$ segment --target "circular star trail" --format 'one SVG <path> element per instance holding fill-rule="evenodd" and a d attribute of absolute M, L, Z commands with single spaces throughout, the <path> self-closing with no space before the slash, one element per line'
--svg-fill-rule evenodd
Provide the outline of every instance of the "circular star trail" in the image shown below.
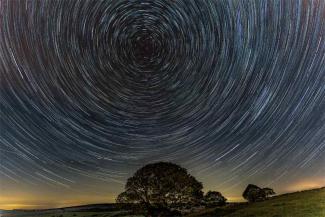
<path fill-rule="evenodd" d="M 0 98 L 1 108 L 0 175 L 11 182 L 38 183 L 70 187 L 81 181 L 80 177 L 102 180 L 112 183 L 122 183 L 138 166 L 155 161 L 171 161 L 186 166 L 203 180 L 214 176 L 220 186 L 230 188 L 246 181 L 251 176 L 266 181 L 275 180 L 295 175 L 295 171 L 311 171 L 316 174 L 324 175 L 325 135 L 325 1 L 219 1 L 215 0 L 97 1 L 37 1 L 0 0 L 0 71 L 1 75 Z"/>

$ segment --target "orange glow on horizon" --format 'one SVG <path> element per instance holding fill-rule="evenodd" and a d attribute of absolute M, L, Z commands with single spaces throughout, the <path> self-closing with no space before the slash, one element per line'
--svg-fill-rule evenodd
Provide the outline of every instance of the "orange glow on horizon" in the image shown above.
<path fill-rule="evenodd" d="M 292 185 L 287 187 L 286 191 L 291 192 L 306 190 L 314 189 L 324 187 L 325 185 L 325 178 L 321 178 L 323 179 L 309 180 L 305 180 L 297 182 Z"/>
<path fill-rule="evenodd" d="M 42 206 L 41 205 L 33 204 L 1 204 L 1 207 L 0 208 L 4 210 L 8 210 L 21 209 L 38 209 L 38 208 L 42 209 Z"/>
<path fill-rule="evenodd" d="M 57 203 L 58 204 L 54 206 L 46 205 L 46 202 L 44 205 L 40 205 L 34 202 L 35 203 L 27 203 L 29 202 L 23 203 L 1 203 L 0 201 L 0 209 L 5 210 L 24 209 L 44 209 L 59 208 L 75 206 L 86 205 L 92 204 L 111 203 L 108 201 L 94 201 L 90 200 L 88 201 L 76 201 L 69 203 L 71 202 L 64 202 L 64 201 Z"/>
<path fill-rule="evenodd" d="M 46 197 L 37 197 L 42 199 L 42 201 L 33 196 L 23 195 L 15 195 L 15 198 L 11 197 L 6 197 L 0 196 L 0 209 L 4 210 L 23 209 L 43 209 L 58 208 L 74 206 L 86 205 L 90 204 L 111 203 L 115 202 L 115 197 L 102 197 L 98 196 L 86 197 L 75 196 L 75 199 L 69 199 Z"/>

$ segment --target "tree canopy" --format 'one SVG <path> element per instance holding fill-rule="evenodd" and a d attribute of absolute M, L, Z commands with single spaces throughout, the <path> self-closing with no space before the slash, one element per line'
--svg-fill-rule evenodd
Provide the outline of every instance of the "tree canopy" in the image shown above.
<path fill-rule="evenodd" d="M 148 208 L 153 207 L 169 207 L 174 204 L 183 203 L 195 203 L 202 199 L 203 195 L 202 188 L 203 188 L 202 183 L 197 181 L 194 177 L 189 174 L 186 169 L 172 163 L 164 162 L 149 164 L 141 168 L 131 177 L 127 181 L 124 192 L 119 195 L 116 200 L 119 203 L 139 203 L 144 205 Z"/>
<path fill-rule="evenodd" d="M 262 201 L 266 199 L 270 196 L 275 194 L 275 192 L 270 188 L 263 188 L 263 189 L 255 185 L 251 184 L 249 184 L 246 188 L 244 192 L 243 193 L 243 197 L 250 202 L 253 202 Z"/>
<path fill-rule="evenodd" d="M 205 194 L 204 198 L 204 202 L 209 206 L 222 205 L 226 204 L 227 199 L 219 192 L 215 191 L 209 191 Z"/>

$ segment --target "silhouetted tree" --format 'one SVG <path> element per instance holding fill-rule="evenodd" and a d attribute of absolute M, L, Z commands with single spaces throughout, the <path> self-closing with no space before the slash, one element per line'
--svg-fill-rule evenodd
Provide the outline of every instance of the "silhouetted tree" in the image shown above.
<path fill-rule="evenodd" d="M 204 201 L 207 206 L 214 206 L 221 205 L 225 205 L 227 200 L 220 192 L 212 191 L 208 191 L 204 197 Z"/>
<path fill-rule="evenodd" d="M 266 196 L 265 195 L 264 191 L 259 187 L 255 185 L 251 184 L 249 184 L 246 188 L 244 192 L 243 193 L 243 197 L 250 202 L 254 202 L 264 200 Z"/>
<path fill-rule="evenodd" d="M 169 208 L 176 204 L 184 203 L 189 204 L 195 204 L 203 198 L 202 183 L 198 182 L 194 177 L 187 173 L 187 170 L 173 163 L 159 162 L 160 163 L 149 164 L 141 168 L 131 177 L 127 181 L 125 188 L 125 192 L 123 192 L 117 197 L 116 201 L 120 203 L 134 203 L 143 204 L 147 211 L 153 210 L 153 208 L 157 208 L 164 209 Z"/>
<path fill-rule="evenodd" d="M 263 188 L 263 189 L 255 185 L 251 184 L 249 184 L 246 188 L 244 192 L 243 193 L 243 197 L 250 202 L 253 202 L 262 201 L 266 199 L 268 197 L 275 194 L 275 192 L 270 188 Z"/>

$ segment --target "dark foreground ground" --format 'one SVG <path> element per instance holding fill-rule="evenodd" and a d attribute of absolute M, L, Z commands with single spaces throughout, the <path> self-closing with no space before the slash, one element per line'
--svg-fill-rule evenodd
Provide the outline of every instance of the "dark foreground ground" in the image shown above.
<path fill-rule="evenodd" d="M 216 217 L 220 216 L 229 217 L 325 217 L 325 188 L 286 194 L 274 197 L 266 201 L 251 204 L 245 203 L 231 203 L 223 207 L 209 208 L 201 210 L 191 211 L 191 214 L 185 215 L 188 217 Z M 31 211 L 20 211 L 16 210 L 12 211 L 2 211 L 1 217 L 123 217 L 142 217 L 142 215 L 130 215 L 129 211 L 117 209 L 114 204 L 102 204 L 98 205 L 91 205 L 58 209 Z"/>

